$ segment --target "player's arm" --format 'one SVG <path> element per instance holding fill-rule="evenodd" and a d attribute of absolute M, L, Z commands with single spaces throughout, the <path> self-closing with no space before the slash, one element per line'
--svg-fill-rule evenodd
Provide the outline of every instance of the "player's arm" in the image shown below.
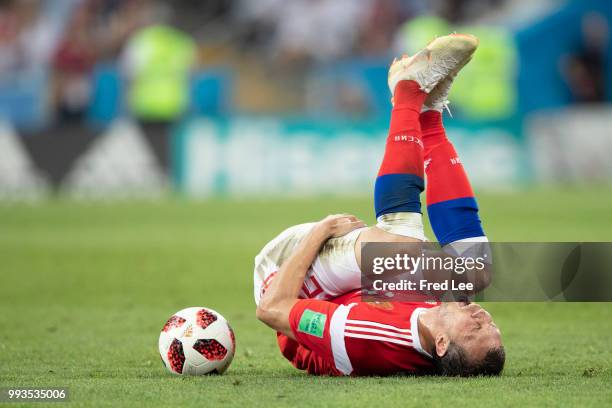
<path fill-rule="evenodd" d="M 294 252 L 281 266 L 277 274 L 261 299 L 256 312 L 257 318 L 275 330 L 284 334 L 290 338 L 294 339 L 289 320 L 289 313 L 297 301 L 305 276 L 320 250 L 322 246 L 329 238 L 341 236 L 357 228 L 363 227 L 364 223 L 351 215 L 341 214 L 343 215 L 331 215 L 316 224 L 307 236 L 303 239 Z"/>

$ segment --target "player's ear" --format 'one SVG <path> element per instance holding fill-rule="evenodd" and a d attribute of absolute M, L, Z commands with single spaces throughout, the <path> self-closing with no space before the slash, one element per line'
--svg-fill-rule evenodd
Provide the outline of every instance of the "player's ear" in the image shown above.
<path fill-rule="evenodd" d="M 450 341 L 447 335 L 445 334 L 438 334 L 435 339 L 435 351 L 437 355 L 437 356 L 442 357 L 446 354 Z"/>

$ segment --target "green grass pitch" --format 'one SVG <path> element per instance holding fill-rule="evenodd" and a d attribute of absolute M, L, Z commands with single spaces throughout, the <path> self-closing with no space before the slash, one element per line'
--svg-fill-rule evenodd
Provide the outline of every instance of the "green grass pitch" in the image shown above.
<path fill-rule="evenodd" d="M 341 378 L 311 377 L 292 368 L 277 351 L 274 333 L 255 320 L 252 293 L 252 259 L 262 246 L 283 228 L 338 212 L 352 212 L 372 223 L 371 200 L 366 197 L 347 199 L 325 197 L 319 199 L 215 201 L 199 202 L 171 199 L 150 203 L 87 204 L 55 201 L 32 205 L 0 206 L 0 386 L 69 387 L 71 406 L 299 406 L 556 406 L 608 406 L 612 401 L 612 304 L 487 304 L 503 333 L 507 351 L 507 368 L 501 378 Z M 485 228 L 495 241 L 608 241 L 612 239 L 612 192 L 604 189 L 554 190 L 479 195 Z M 163 368 L 157 350 L 157 335 L 167 317 L 181 308 L 198 305 L 211 307 L 224 314 L 235 328 L 238 352 L 226 375 L 185 378 L 173 376 Z"/>

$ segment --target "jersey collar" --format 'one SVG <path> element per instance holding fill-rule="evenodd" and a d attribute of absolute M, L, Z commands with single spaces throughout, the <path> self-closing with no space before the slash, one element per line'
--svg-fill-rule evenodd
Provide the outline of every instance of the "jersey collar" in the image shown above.
<path fill-rule="evenodd" d="M 430 358 L 432 358 L 431 354 L 424 350 L 421 344 L 420 339 L 418 324 L 418 319 L 419 315 L 428 309 L 424 308 L 416 308 L 413 312 L 410 320 L 410 324 L 412 336 L 413 348 L 422 354 Z"/>

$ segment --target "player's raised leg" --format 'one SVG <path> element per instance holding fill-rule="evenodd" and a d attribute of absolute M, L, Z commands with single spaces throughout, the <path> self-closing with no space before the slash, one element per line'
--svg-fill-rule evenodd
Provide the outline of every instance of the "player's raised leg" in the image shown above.
<path fill-rule="evenodd" d="M 390 72 L 390 85 L 392 89 L 394 102 L 384 156 L 376 180 L 374 194 L 375 211 L 379 226 L 387 230 L 399 218 L 403 220 L 402 225 L 410 224 L 413 228 L 409 230 L 404 230 L 403 233 L 422 240 L 424 238 L 422 228 L 420 194 L 424 188 L 423 161 L 423 148 L 421 132 L 419 121 L 419 114 L 427 94 L 415 80 L 400 80 L 393 86 L 394 76 L 399 76 L 402 72 L 393 73 L 396 71 L 407 71 L 405 65 L 410 62 L 404 58 L 392 65 Z"/>
<path fill-rule="evenodd" d="M 458 70 L 440 83 L 425 102 L 423 111 L 420 116 L 420 120 L 423 136 L 425 167 L 427 178 L 427 189 L 426 196 L 428 213 L 432 227 L 438 241 L 444 246 L 458 242 L 487 242 L 486 237 L 484 233 L 478 213 L 478 206 L 469 179 L 453 145 L 447 137 L 442 120 L 442 111 L 446 107 L 448 92 Z"/>
<path fill-rule="evenodd" d="M 420 195 L 424 188 L 423 173 L 423 143 L 419 116 L 425 101 L 432 90 L 449 75 L 456 71 L 470 59 L 478 43 L 475 37 L 467 35 L 449 35 L 434 40 L 428 46 L 412 57 L 405 56 L 398 61 L 394 61 L 389 71 L 389 87 L 393 97 L 393 107 L 385 152 L 375 185 L 374 198 L 378 227 L 388 232 L 417 239 L 424 240 L 421 212 Z"/>

